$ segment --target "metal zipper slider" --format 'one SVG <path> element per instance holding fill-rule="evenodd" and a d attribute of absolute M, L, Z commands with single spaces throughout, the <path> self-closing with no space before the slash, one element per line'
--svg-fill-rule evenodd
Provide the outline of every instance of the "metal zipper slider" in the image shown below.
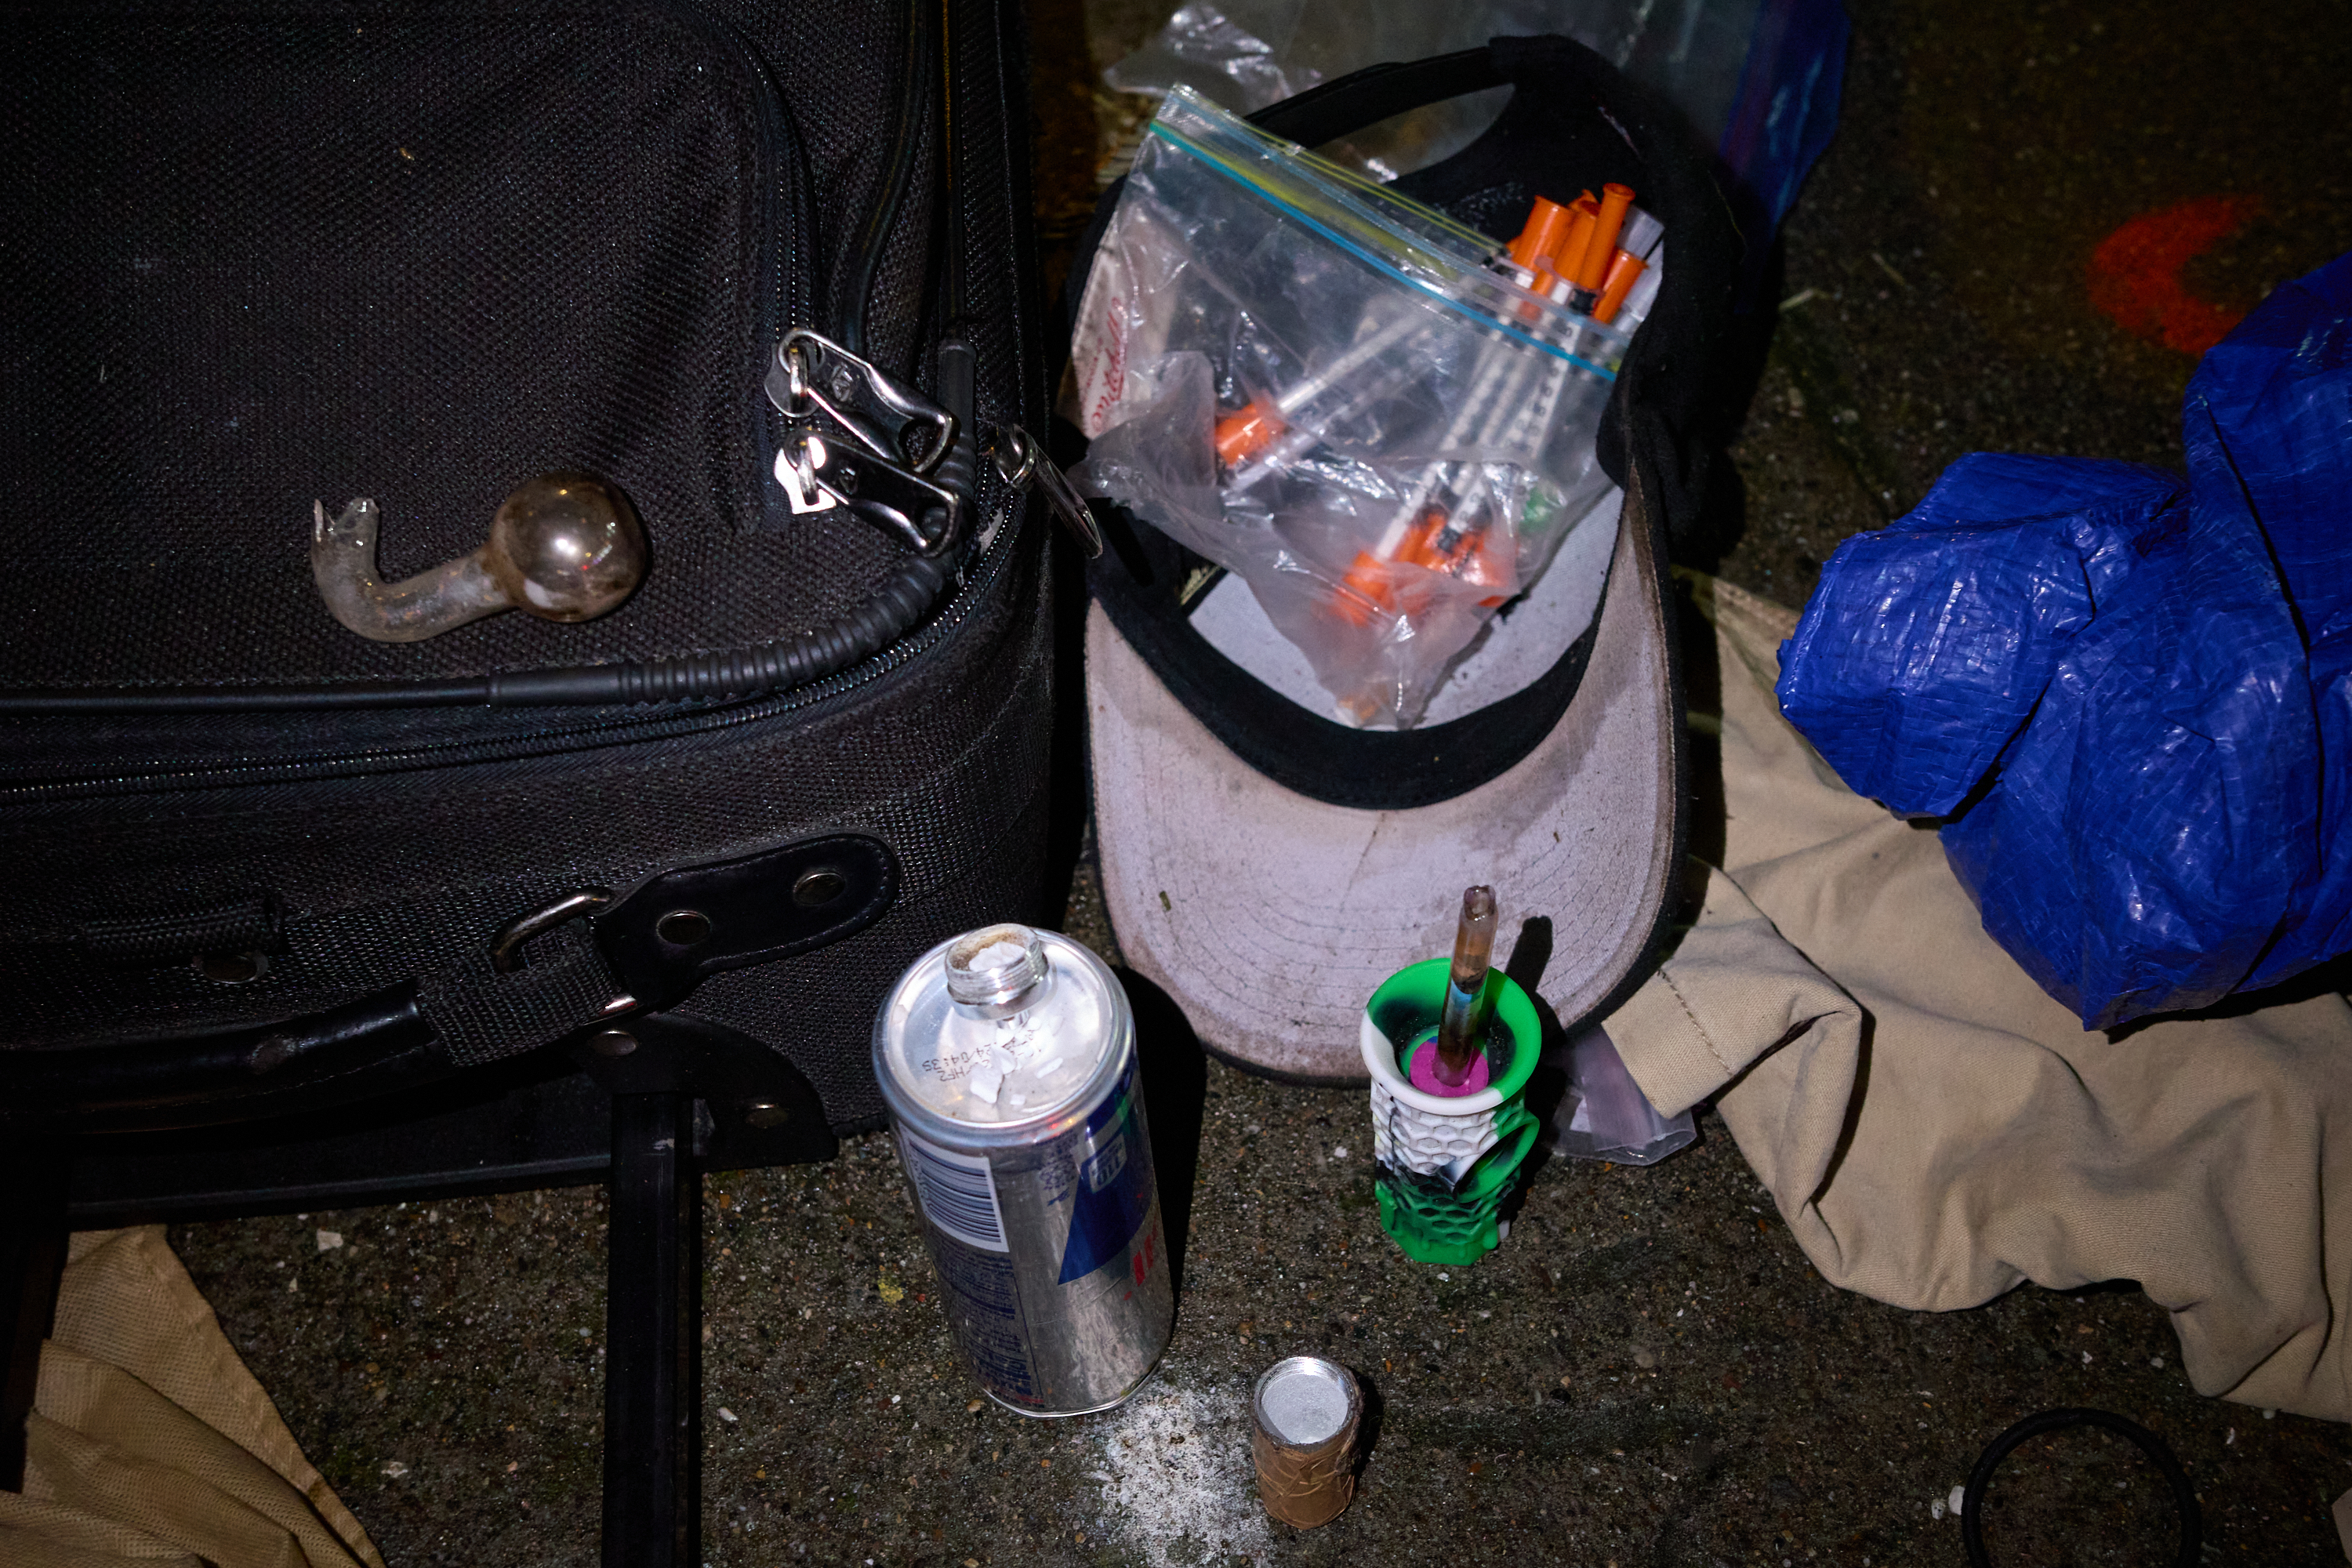
<path fill-rule="evenodd" d="M 901 535 L 921 555 L 939 557 L 955 546 L 962 538 L 966 510 L 964 497 L 881 457 L 828 443 L 814 431 L 796 432 L 778 458 L 778 472 L 792 474 L 787 489 L 796 484 L 826 496 L 868 521 Z"/>
<path fill-rule="evenodd" d="M 1018 492 L 1025 493 L 1034 486 L 1042 491 L 1050 508 L 1073 532 L 1087 559 L 1098 558 L 1105 550 L 1105 538 L 1083 498 L 1078 495 L 1058 466 L 1046 456 L 1039 443 L 1019 426 L 997 426 L 990 452 L 1004 482 Z"/>
<path fill-rule="evenodd" d="M 950 410 L 887 376 L 875 366 L 818 333 L 795 328 L 780 343 L 764 384 L 767 395 L 780 411 L 793 418 L 809 418 L 821 412 L 877 456 L 920 475 L 928 475 L 949 451 L 958 423 Z"/>
<path fill-rule="evenodd" d="M 929 477 L 953 447 L 959 422 L 948 409 L 892 380 L 866 361 L 816 332 L 796 328 L 780 344 L 763 385 L 772 404 L 791 419 L 812 419 L 822 414 L 866 450 L 862 452 L 808 429 L 794 431 L 776 456 L 775 475 L 797 513 L 841 506 L 906 539 L 911 547 L 927 557 L 945 554 L 964 538 L 968 499 Z"/>

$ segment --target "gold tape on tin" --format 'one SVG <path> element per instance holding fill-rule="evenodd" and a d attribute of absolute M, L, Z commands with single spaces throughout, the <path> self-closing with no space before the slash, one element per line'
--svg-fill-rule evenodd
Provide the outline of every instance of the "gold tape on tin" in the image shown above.
<path fill-rule="evenodd" d="M 1259 1378 L 1252 1394 L 1253 1453 L 1262 1502 L 1272 1517 L 1297 1528 L 1313 1528 L 1335 1519 L 1353 1499 L 1356 1445 L 1362 1415 L 1361 1390 L 1348 1369 L 1317 1357 L 1297 1356 L 1277 1363 Z"/>

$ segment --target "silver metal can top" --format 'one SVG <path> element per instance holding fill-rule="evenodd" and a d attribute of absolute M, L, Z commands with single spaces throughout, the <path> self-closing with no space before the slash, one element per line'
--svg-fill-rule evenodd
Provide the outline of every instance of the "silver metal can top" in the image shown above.
<path fill-rule="evenodd" d="M 1360 1418 L 1361 1396 L 1355 1378 L 1345 1367 L 1318 1357 L 1299 1355 L 1278 1362 L 1261 1375 L 1253 1389 L 1253 1415 L 1258 1426 L 1282 1447 L 1304 1449 L 1318 1448 L 1342 1434 Z"/>
<path fill-rule="evenodd" d="M 874 1066 L 886 1100 L 900 1120 L 945 1121 L 978 1132 L 1027 1134 L 1097 1099 L 1123 1062 L 1132 1033 L 1131 1013 L 1115 977 L 1094 953 L 1058 933 L 1002 923 L 941 943 L 914 963 L 889 994 L 875 1025 Z"/>
<path fill-rule="evenodd" d="M 1051 971 L 1039 934 L 1027 927 L 1009 924 L 980 929 L 950 942 L 944 965 L 946 988 L 951 1000 L 979 1017 L 993 1019 L 1014 1016 L 1044 999 L 1037 993 Z"/>

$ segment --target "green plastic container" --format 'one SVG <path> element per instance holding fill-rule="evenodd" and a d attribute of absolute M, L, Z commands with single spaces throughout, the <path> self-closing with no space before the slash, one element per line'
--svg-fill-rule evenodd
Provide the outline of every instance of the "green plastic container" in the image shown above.
<path fill-rule="evenodd" d="M 1473 1264 L 1499 1243 L 1497 1211 L 1515 1188 L 1538 1129 L 1523 1099 L 1540 1051 L 1540 1025 L 1533 1003 L 1522 988 L 1497 969 L 1489 972 L 1489 1024 L 1481 1043 L 1492 1074 L 1487 1088 L 1475 1095 L 1449 1100 L 1412 1089 L 1408 1073 L 1414 1056 L 1433 1047 L 1450 973 L 1450 959 L 1440 957 L 1415 963 L 1390 977 L 1368 1003 L 1361 1027 L 1362 1051 L 1370 1072 L 1377 1164 L 1374 1188 L 1383 1226 L 1407 1256 L 1423 1263 Z"/>

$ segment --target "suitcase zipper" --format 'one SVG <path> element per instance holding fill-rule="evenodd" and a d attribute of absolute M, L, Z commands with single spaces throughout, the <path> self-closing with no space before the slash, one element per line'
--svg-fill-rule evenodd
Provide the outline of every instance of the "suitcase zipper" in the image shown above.
<path fill-rule="evenodd" d="M 814 317 L 813 289 L 782 258 L 814 251 L 814 223 L 799 137 L 782 106 L 782 95 L 759 52 L 732 23 L 689 0 L 652 0 L 655 6 L 699 37 L 713 52 L 729 58 L 753 87 L 754 119 L 761 163 L 769 174 L 760 192 L 758 268 L 773 284 L 761 302 L 761 315 L 754 323 L 757 342 L 772 342 L 791 328 L 804 324 Z"/>

